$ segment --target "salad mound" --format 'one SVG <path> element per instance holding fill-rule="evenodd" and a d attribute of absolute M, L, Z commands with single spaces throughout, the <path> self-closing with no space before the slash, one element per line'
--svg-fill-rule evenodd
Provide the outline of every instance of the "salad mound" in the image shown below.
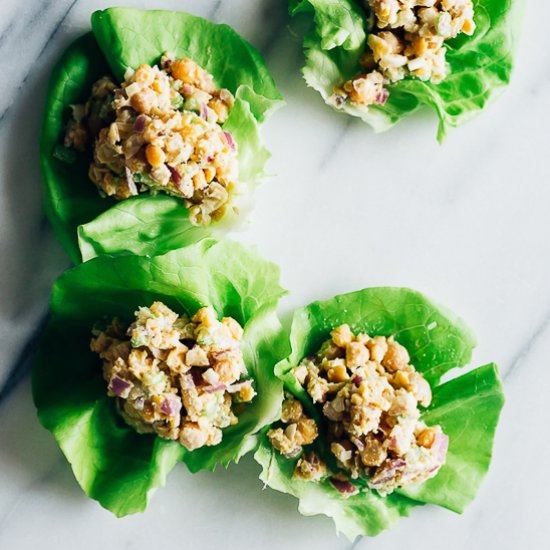
<path fill-rule="evenodd" d="M 163 192 L 181 199 L 189 211 L 190 222 L 196 225 L 205 225 L 223 216 L 237 183 L 238 170 L 237 145 L 230 132 L 222 130 L 236 99 L 228 89 L 216 89 L 212 75 L 188 58 L 174 60 L 172 54 L 164 53 L 158 66 L 141 65 L 135 70 L 126 70 L 125 81 L 118 87 L 108 75 L 93 83 L 91 96 L 85 104 L 72 105 L 72 116 L 67 125 L 63 146 L 83 152 L 93 143 L 93 158 L 88 174 L 103 196 L 111 196 L 118 200 L 123 200 L 147 191 L 152 193 Z"/>
<path fill-rule="evenodd" d="M 384 104 L 388 99 L 390 92 L 386 86 L 402 80 L 406 77 L 412 77 L 438 84 L 448 75 L 445 41 L 457 37 L 461 32 L 471 36 L 475 30 L 473 0 L 368 0 L 369 16 L 368 24 L 370 33 L 367 40 L 367 50 L 359 59 L 364 72 L 336 88 L 332 100 L 336 107 L 341 107 L 344 101 L 348 100 L 353 104 L 366 108 L 373 103 Z"/>
<path fill-rule="evenodd" d="M 449 130 L 470 120 L 503 91 L 510 81 L 515 47 L 521 24 L 523 0 L 337 0 L 289 0 L 289 10 L 292 17 L 304 13 L 309 26 L 304 39 L 305 64 L 303 74 L 307 84 L 319 92 L 327 104 L 338 111 L 360 118 L 378 132 L 385 131 L 423 106 L 436 111 L 439 122 L 437 140 L 443 141 Z"/>
<path fill-rule="evenodd" d="M 254 188 L 264 177 L 266 163 L 270 155 L 260 137 L 259 127 L 283 101 L 261 55 L 230 27 L 180 12 L 123 8 L 111 8 L 91 14 L 92 31 L 73 41 L 52 71 L 46 103 L 40 150 L 46 212 L 61 242 L 75 263 L 82 261 L 78 240 L 94 255 L 113 251 L 162 254 L 242 223 L 251 208 Z M 122 251 L 125 243 L 131 249 Z"/>
<path fill-rule="evenodd" d="M 323 415 L 327 430 L 324 435 L 338 467 L 338 472 L 329 472 L 323 460 L 312 450 L 297 462 L 293 475 L 305 480 L 318 481 L 328 475 L 332 483 L 346 498 L 360 491 L 350 480 L 366 479 L 368 486 L 384 496 L 393 492 L 396 488 L 423 482 L 435 476 L 445 462 L 449 440 L 439 425 L 429 426 L 420 419 L 419 403 L 424 409 L 430 405 L 432 397 L 430 385 L 411 364 L 408 351 L 392 337 L 375 336 L 371 337 L 364 333 L 354 335 L 347 323 L 335 328 L 317 353 L 302 360 L 299 366 L 293 369 L 293 374 Z M 300 454 L 305 446 L 313 443 L 319 432 L 313 419 L 307 418 L 299 401 L 287 393 L 283 406 L 281 420 L 285 428 L 272 429 L 266 433 L 273 446 L 287 458 L 292 458 Z"/>
<path fill-rule="evenodd" d="M 193 472 L 231 464 L 256 447 L 260 430 L 275 420 L 283 398 L 282 385 L 273 373 L 273 365 L 287 353 L 287 344 L 275 311 L 280 297 L 285 293 L 279 284 L 279 269 L 252 249 L 228 240 L 205 239 L 196 244 L 158 256 L 101 256 L 81 264 L 62 275 L 53 286 L 50 318 L 33 364 L 33 396 L 40 422 L 51 431 L 84 491 L 119 517 L 144 510 L 154 489 L 164 485 L 169 471 L 181 460 Z"/>
<path fill-rule="evenodd" d="M 219 321 L 213 307 L 202 307 L 191 317 L 177 314 L 161 302 L 155 302 L 149 307 L 140 307 L 135 314 L 135 320 L 126 330 L 117 318 L 104 330 L 97 331 L 91 342 L 91 350 L 99 355 L 103 363 L 103 376 L 108 384 L 108 394 L 117 399 L 118 410 L 127 423 L 141 433 L 155 433 L 165 439 L 178 441 L 187 449 L 191 451 L 201 447 L 218 445 L 222 439 L 222 429 L 238 423 L 237 412 L 256 395 L 252 380 L 244 378 L 248 375 L 240 345 L 244 330 L 234 318 L 225 317 Z"/>
<path fill-rule="evenodd" d="M 463 321 L 417 292 L 404 288 L 381 288 L 365 289 L 311 304 L 295 312 L 290 332 L 291 353 L 274 370 L 284 386 L 285 397 L 278 420 L 265 430 L 255 457 L 262 468 L 261 480 L 274 489 L 299 498 L 299 511 L 305 515 L 325 514 L 333 519 L 337 529 L 352 540 L 361 535 L 373 536 L 392 526 L 415 507 L 427 503 L 437 504 L 459 513 L 472 501 L 490 465 L 494 434 L 504 399 L 496 365 L 490 364 L 455 376 L 443 384 L 440 379 L 451 370 L 467 366 L 476 342 Z"/>

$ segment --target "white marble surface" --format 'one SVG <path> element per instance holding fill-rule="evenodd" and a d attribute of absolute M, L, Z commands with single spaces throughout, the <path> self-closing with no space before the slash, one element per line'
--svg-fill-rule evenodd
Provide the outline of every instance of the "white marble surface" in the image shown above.
<path fill-rule="evenodd" d="M 529 0 L 513 83 L 503 97 L 476 120 L 452 133 L 443 147 L 436 144 L 433 116 L 416 116 L 385 135 L 375 136 L 361 124 L 327 110 L 316 93 L 306 88 L 297 71 L 302 59 L 300 39 L 288 30 L 283 0 L 183 0 L 116 3 L 185 10 L 229 23 L 262 50 L 289 104 L 266 125 L 264 135 L 274 155 L 269 168 L 276 175 L 260 189 L 252 225 L 237 238 L 260 245 L 265 255 L 281 264 L 284 284 L 292 293 L 283 303 L 284 313 L 313 299 L 372 285 L 407 285 L 423 291 L 465 316 L 480 339 L 474 363 L 499 362 L 508 398 L 496 442 L 494 463 L 476 501 L 462 517 L 432 506 L 417 510 L 397 528 L 375 539 L 358 541 L 357 549 L 543 549 L 550 547 L 548 459 L 549 454 L 550 328 L 550 54 L 544 43 L 547 0 Z M 33 548 L 140 549 L 169 545 L 184 548 L 350 548 L 350 543 L 334 534 L 332 523 L 324 517 L 302 518 L 293 498 L 260 488 L 258 468 L 249 457 L 228 471 L 190 475 L 182 465 L 171 474 L 167 488 L 158 492 L 146 514 L 117 520 L 83 495 L 51 437 L 36 421 L 23 348 L 45 312 L 51 280 L 69 264 L 41 215 L 37 147 L 45 84 L 53 61 L 71 39 L 88 27 L 90 11 L 111 4 L 100 0 L 0 0 L 0 333 L 0 533 L 0 548 L 14 550 Z"/>

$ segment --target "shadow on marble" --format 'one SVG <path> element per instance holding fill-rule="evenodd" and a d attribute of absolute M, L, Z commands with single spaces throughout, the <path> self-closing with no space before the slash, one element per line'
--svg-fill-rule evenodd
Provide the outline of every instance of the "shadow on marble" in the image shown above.
<path fill-rule="evenodd" d="M 15 320 L 24 315 L 48 294 L 53 279 L 67 264 L 67 258 L 56 241 L 53 232 L 42 211 L 42 196 L 39 163 L 39 142 L 46 92 L 51 66 L 37 63 L 37 70 L 27 77 L 19 91 L 18 99 L 8 110 L 2 120 L 7 141 L 4 151 L 2 200 L 8 217 L 2 222 L 9 225 L 11 238 L 3 242 L 2 254 L 10 259 L 1 277 L 3 284 L 3 299 L 0 303 L 0 316 Z"/>
<path fill-rule="evenodd" d="M 17 487 L 17 499 L 8 504 L 0 496 L 0 523 L 21 498 L 26 494 L 37 490 L 61 470 L 62 465 L 70 471 L 69 466 L 55 442 L 52 435 L 40 425 L 32 399 L 29 375 L 0 407 L 0 439 L 2 443 L 2 477 L 6 490 L 4 494 L 13 494 L 9 486 Z M 71 473 L 71 477 L 62 476 L 64 482 L 59 488 L 63 497 L 76 501 L 81 500 L 81 491 Z"/>
<path fill-rule="evenodd" d="M 214 472 L 189 473 L 183 464 L 178 464 L 170 474 L 166 486 L 155 493 L 145 513 L 118 519 L 85 496 L 73 476 L 69 465 L 62 455 L 51 435 L 38 422 L 30 391 L 30 381 L 28 377 L 1 407 L 0 438 L 2 442 L 2 458 L 3 478 L 7 484 L 5 493 L 0 496 L 0 526 L 13 516 L 26 513 L 29 506 L 36 506 L 39 502 L 41 508 L 49 503 L 64 516 L 68 513 L 82 522 L 87 516 L 91 522 L 96 518 L 114 525 L 121 534 L 134 528 L 139 523 L 157 524 L 161 522 L 177 525 L 178 518 L 207 514 L 215 524 L 219 515 L 220 523 L 229 511 L 237 533 L 261 524 L 263 531 L 261 537 L 267 540 L 278 533 L 287 532 L 290 540 L 300 540 L 305 529 L 321 533 L 333 540 L 333 548 L 345 548 L 350 546 L 344 538 L 335 536 L 332 522 L 324 517 L 304 518 L 297 512 L 297 499 L 269 489 L 263 490 L 259 477 L 260 468 L 249 453 L 238 465 L 232 465 L 227 469 L 219 468 Z M 213 545 L 219 534 L 214 531 L 201 535 L 208 548 L 211 536 Z M 196 529 L 198 539 L 202 523 L 198 521 L 188 529 Z"/>

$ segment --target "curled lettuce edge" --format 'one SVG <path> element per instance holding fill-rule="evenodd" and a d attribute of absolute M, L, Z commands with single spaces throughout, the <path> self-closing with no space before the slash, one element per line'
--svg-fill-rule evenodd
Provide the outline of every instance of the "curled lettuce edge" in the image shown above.
<path fill-rule="evenodd" d="M 78 227 L 78 241 L 82 262 L 101 255 L 123 255 L 132 254 L 150 256 L 161 254 L 177 248 L 184 244 L 190 244 L 213 235 L 213 228 L 196 226 L 188 222 L 188 210 L 182 207 L 181 201 L 171 196 L 158 194 L 152 201 L 150 197 L 134 197 L 117 203 L 91 221 Z"/>
<path fill-rule="evenodd" d="M 360 69 L 359 59 L 364 50 L 367 34 L 364 13 L 355 0 L 289 0 L 289 12 L 293 16 L 304 12 L 314 19 L 312 27 L 304 39 L 305 64 L 302 71 L 307 84 L 319 92 L 326 103 L 336 110 L 359 118 L 371 126 L 375 133 L 386 131 L 406 116 L 425 106 L 435 111 L 439 120 L 437 140 L 443 142 L 449 130 L 469 121 L 501 94 L 510 81 L 513 65 L 513 59 L 518 39 L 525 4 L 524 0 L 474 0 L 477 29 L 473 36 L 461 36 L 447 43 L 447 59 L 451 69 L 449 76 L 438 85 L 416 79 L 408 78 L 390 86 L 390 96 L 384 106 L 374 105 L 365 110 L 347 103 L 338 110 L 328 101 L 335 86 L 354 76 Z"/>
<path fill-rule="evenodd" d="M 417 292 L 406 288 L 381 287 L 365 289 L 314 303 L 295 312 L 290 333 L 291 354 L 275 366 L 276 375 L 283 381 L 284 389 L 300 399 L 309 415 L 321 422 L 321 417 L 305 390 L 296 380 L 291 371 L 307 355 L 316 352 L 332 328 L 346 321 L 354 331 L 361 330 L 371 334 L 394 335 L 409 351 L 412 364 L 431 382 L 433 394 L 432 405 L 422 413 L 422 419 L 431 424 L 440 424 L 450 440 L 447 461 L 435 477 L 423 483 L 400 489 L 383 498 L 363 485 L 361 493 L 344 500 L 327 480 L 315 483 L 294 479 L 292 474 L 297 459 L 286 459 L 271 447 L 264 429 L 260 445 L 254 456 L 262 469 L 260 477 L 264 485 L 299 498 L 298 510 L 304 515 L 323 514 L 332 518 L 337 530 L 353 541 L 357 536 L 374 536 L 396 524 L 400 516 L 408 516 L 413 507 L 429 503 L 439 505 L 460 514 L 473 499 L 491 463 L 493 439 L 505 396 L 496 365 L 489 364 L 457 376 L 457 369 L 464 368 L 470 360 L 475 341 L 471 332 L 461 319 Z M 334 463 L 325 441 L 319 440 L 312 445 L 326 461 Z M 443 375 L 456 376 L 441 384 Z"/>
<path fill-rule="evenodd" d="M 198 243 L 152 258 L 136 256 L 101 256 L 79 265 L 64 273 L 53 286 L 51 301 L 51 316 L 34 360 L 32 381 L 33 397 L 41 424 L 52 433 L 85 493 L 119 517 L 143 511 L 155 489 L 164 485 L 168 473 L 178 461 L 183 461 L 192 473 L 202 469 L 214 470 L 217 465 L 225 467 L 257 447 L 259 431 L 278 417 L 282 399 L 282 383 L 274 376 L 273 365 L 288 353 L 288 341 L 282 330 L 276 312 L 278 301 L 286 292 L 279 286 L 279 267 L 262 258 L 255 249 L 227 240 L 204 239 Z M 152 434 L 139 434 L 125 423 L 116 410 L 115 400 L 107 396 L 99 359 L 89 349 L 92 326 L 117 316 L 129 322 L 138 306 L 148 305 L 158 298 L 178 312 L 193 312 L 203 305 L 212 305 L 220 315 L 234 316 L 244 327 L 243 355 L 258 394 L 239 417 L 239 424 L 225 429 L 222 442 L 217 446 L 188 451 L 178 443 L 164 440 Z"/>
<path fill-rule="evenodd" d="M 234 93 L 236 102 L 223 128 L 232 133 L 239 146 L 239 183 L 227 214 L 221 221 L 199 229 L 191 228 L 187 209 L 180 203 L 180 212 L 169 208 L 170 226 L 179 218 L 182 228 L 171 232 L 169 244 L 160 237 L 158 249 L 151 245 L 147 249 L 156 255 L 178 246 L 183 246 L 214 234 L 223 234 L 243 223 L 252 207 L 252 191 L 265 176 L 264 166 L 270 156 L 259 133 L 259 126 L 267 117 L 284 103 L 260 53 L 228 26 L 214 23 L 182 12 L 144 11 L 126 8 L 111 8 L 92 14 L 92 31 L 78 38 L 66 50 L 53 69 L 50 79 L 41 136 L 40 157 L 44 195 L 44 209 L 61 243 L 75 264 L 81 261 L 79 246 L 84 241 L 89 256 L 107 252 L 98 241 L 102 227 L 93 226 L 88 237 L 88 224 L 114 206 L 113 217 L 123 211 L 113 199 L 101 198 L 86 174 L 91 155 L 77 155 L 74 163 L 63 162 L 56 153 L 61 144 L 70 105 L 85 101 L 92 83 L 104 74 L 113 74 L 121 82 L 126 67 L 135 67 L 143 62 L 156 63 L 164 51 L 171 51 L 178 55 L 191 57 L 211 71 L 218 85 L 226 87 Z M 139 241 L 138 227 L 124 231 L 131 209 L 138 210 L 151 233 L 156 222 L 146 216 L 165 212 L 168 204 L 165 200 L 162 206 L 131 203 L 126 209 L 125 222 L 102 218 L 102 223 L 122 234 L 128 244 L 132 239 Z M 154 203 L 159 195 L 140 195 L 134 200 Z M 209 42 L 211 47 L 204 49 L 204 42 Z M 137 254 L 144 243 L 138 244 Z M 165 225 L 161 219 L 157 226 Z"/>

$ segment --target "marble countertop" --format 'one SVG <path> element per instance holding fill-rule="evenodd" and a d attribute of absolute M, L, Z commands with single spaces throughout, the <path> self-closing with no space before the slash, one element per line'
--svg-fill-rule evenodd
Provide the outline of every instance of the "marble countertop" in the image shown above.
<path fill-rule="evenodd" d="M 550 537 L 547 458 L 550 454 L 548 393 L 550 389 L 550 97 L 550 50 L 541 44 L 547 30 L 538 14 L 547 11 L 547 0 L 529 1 L 512 84 L 502 97 L 476 120 L 453 132 L 442 147 L 435 140 L 435 119 L 430 115 L 414 116 L 388 133 L 376 136 L 360 123 L 326 109 L 316 92 L 307 89 L 298 72 L 302 59 L 300 38 L 289 30 L 283 0 L 191 0 L 116 3 L 117 5 L 179 9 L 231 24 L 262 51 L 288 103 L 264 127 L 264 136 L 273 154 L 269 169 L 275 175 L 260 188 L 251 225 L 236 238 L 260 245 L 263 254 L 281 265 L 283 285 L 292 292 L 282 303 L 284 313 L 318 298 L 373 285 L 414 286 L 468 319 L 479 340 L 473 363 L 498 362 L 503 376 L 507 401 L 495 443 L 493 464 L 476 500 L 462 516 L 431 506 L 418 509 L 398 527 L 374 539 L 356 541 L 355 548 L 426 550 L 548 548 Z M 324 517 L 304 518 L 297 513 L 297 500 L 262 487 L 257 478 L 259 469 L 249 456 L 227 471 L 191 475 L 181 465 L 170 475 L 168 486 L 155 495 L 147 513 L 119 520 L 84 496 L 50 434 L 39 426 L 31 399 L 28 355 L 45 316 L 50 284 L 69 263 L 42 214 L 37 153 L 45 89 L 51 65 L 70 41 L 89 27 L 89 13 L 112 3 L 104 0 L 0 0 L 0 319 L 0 548 L 27 549 L 38 545 L 45 550 L 78 545 L 80 550 L 160 547 L 205 548 L 349 548 L 351 543 L 335 534 L 332 522 Z"/>

